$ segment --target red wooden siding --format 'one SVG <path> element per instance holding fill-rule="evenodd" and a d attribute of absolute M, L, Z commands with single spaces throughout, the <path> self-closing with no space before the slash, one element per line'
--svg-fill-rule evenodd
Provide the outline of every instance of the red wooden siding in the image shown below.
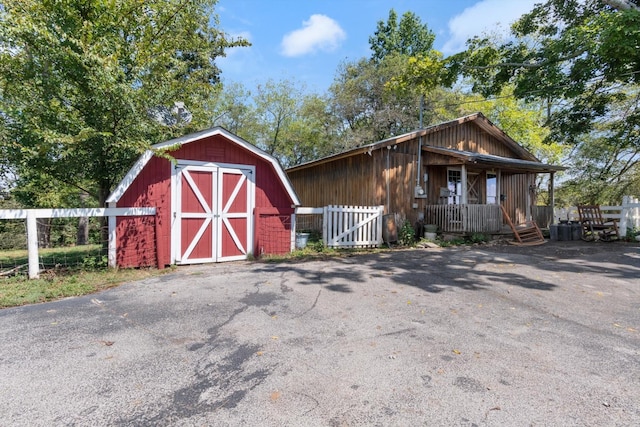
<path fill-rule="evenodd" d="M 171 163 L 165 159 L 153 157 L 125 192 L 118 202 L 118 207 L 156 207 L 156 214 L 157 228 L 154 224 L 154 217 L 122 217 L 117 219 L 116 233 L 118 241 L 118 249 L 116 257 L 117 265 L 125 268 L 157 265 L 158 261 L 163 265 L 170 264 L 170 257 L 171 191 L 170 187 Z M 160 250 L 161 258 L 154 261 L 155 255 L 148 255 L 150 249 Z"/>
<path fill-rule="evenodd" d="M 171 262 L 171 175 L 173 164 L 168 160 L 153 156 L 117 202 L 117 207 L 157 207 L 157 226 L 154 218 L 117 218 L 116 234 L 118 241 L 117 264 L 122 267 L 134 267 L 157 264 L 166 265 Z M 280 209 L 291 213 L 292 201 L 283 183 L 277 173 L 268 161 L 230 141 L 222 135 L 216 135 L 185 144 L 170 154 L 174 159 L 255 166 L 255 209 Z M 280 254 L 290 251 L 290 240 L 291 226 L 290 221 L 269 222 L 270 238 L 263 241 L 260 236 L 256 235 L 253 254 Z M 194 201 L 195 196 L 191 193 L 183 191 L 183 202 L 196 208 L 199 203 Z M 238 209 L 241 204 L 246 208 L 246 195 L 240 195 L 234 204 L 233 209 Z M 158 246 L 159 259 L 154 261 L 155 254 L 147 254 L 145 248 L 156 248 L 155 241 Z M 196 248 L 206 258 L 205 243 Z M 203 220 L 195 220 L 189 227 L 199 227 Z M 260 216 L 250 220 L 256 222 L 255 227 L 259 227 Z M 238 236 L 242 241 L 246 241 L 246 234 Z M 223 242 L 231 238 L 227 233 L 223 238 Z M 224 248 L 231 245 L 223 245 L 223 256 L 227 255 Z M 212 185 L 200 182 L 202 186 Z"/>

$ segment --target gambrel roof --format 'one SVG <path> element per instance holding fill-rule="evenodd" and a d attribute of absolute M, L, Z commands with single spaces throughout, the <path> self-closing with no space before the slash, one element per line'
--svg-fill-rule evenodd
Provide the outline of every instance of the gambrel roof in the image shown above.
<path fill-rule="evenodd" d="M 277 160 L 272 156 L 249 142 L 219 126 L 193 133 L 163 142 L 154 145 L 141 156 L 116 188 L 107 199 L 106 203 L 114 203 L 118 201 L 153 156 L 155 151 L 177 146 L 181 146 L 213 136 L 220 135 L 224 136 L 230 143 L 237 145 L 270 163 L 281 181 L 293 203 L 296 207 L 300 205 L 299 199 L 288 177 Z"/>

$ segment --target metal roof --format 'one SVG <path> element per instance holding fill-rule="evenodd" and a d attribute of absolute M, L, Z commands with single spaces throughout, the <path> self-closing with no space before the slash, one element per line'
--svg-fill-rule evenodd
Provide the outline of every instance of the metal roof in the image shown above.
<path fill-rule="evenodd" d="M 532 154 L 524 148 L 495 125 L 481 113 L 477 112 L 472 114 L 425 128 L 417 130 L 397 136 L 391 137 L 377 142 L 365 145 L 319 159 L 307 162 L 287 169 L 287 172 L 300 170 L 317 165 L 334 161 L 339 159 L 353 156 L 364 153 L 370 153 L 374 150 L 403 143 L 403 142 L 434 133 L 469 122 L 472 122 L 503 143 L 515 153 L 524 161 L 530 163 L 521 163 L 522 167 L 528 166 L 539 169 L 543 171 L 547 169 L 552 170 L 562 170 L 567 169 L 560 166 L 544 165 Z"/>
<path fill-rule="evenodd" d="M 529 171 L 534 170 L 538 172 L 554 172 L 568 169 L 562 166 L 545 164 L 538 161 L 534 161 L 519 159 L 503 157 L 495 155 L 485 154 L 431 146 L 427 145 L 422 146 L 424 151 L 445 155 L 461 159 L 463 162 L 477 164 L 487 166 L 492 166 L 519 171 Z"/>

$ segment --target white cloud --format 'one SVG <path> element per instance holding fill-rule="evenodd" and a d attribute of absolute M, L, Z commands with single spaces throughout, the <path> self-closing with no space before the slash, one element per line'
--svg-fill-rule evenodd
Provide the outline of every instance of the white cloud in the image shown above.
<path fill-rule="evenodd" d="M 315 14 L 310 17 L 308 21 L 303 21 L 303 27 L 286 34 L 283 38 L 281 44 L 281 53 L 285 56 L 291 57 L 304 55 L 319 50 L 327 52 L 333 51 L 339 47 L 341 42 L 346 38 L 346 33 L 336 21 L 325 15 Z"/>
<path fill-rule="evenodd" d="M 505 35 L 509 31 L 509 26 L 521 16 L 531 10 L 535 3 L 539 3 L 542 0 L 482 0 L 462 12 L 451 19 L 448 24 L 450 36 L 449 40 L 445 43 L 442 49 L 443 53 L 450 54 L 464 50 L 466 41 L 474 36 L 479 36 L 489 33 L 496 33 Z"/>

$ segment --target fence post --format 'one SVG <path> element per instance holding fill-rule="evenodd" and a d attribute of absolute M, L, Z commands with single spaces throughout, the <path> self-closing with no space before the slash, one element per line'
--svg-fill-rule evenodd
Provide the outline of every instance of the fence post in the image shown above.
<path fill-rule="evenodd" d="M 29 210 L 27 214 L 26 222 L 27 226 L 27 236 L 28 258 L 28 273 L 29 279 L 35 279 L 39 278 L 39 262 L 38 247 L 37 224 L 36 216 L 33 211 Z"/>
<path fill-rule="evenodd" d="M 294 251 L 296 248 L 296 241 L 297 225 L 297 221 L 296 210 L 294 207 L 294 211 L 291 216 L 291 226 L 290 247 L 290 251 Z"/>
<path fill-rule="evenodd" d="M 110 215 L 107 220 L 108 224 L 108 266 L 111 268 L 117 268 L 117 238 L 116 234 L 117 218 L 115 215 Z M 108 207 L 116 207 L 111 205 Z"/>
<path fill-rule="evenodd" d="M 329 213 L 328 206 L 324 206 L 323 209 L 323 241 L 326 246 L 329 246 L 329 235 L 328 231 L 329 217 Z"/>
<path fill-rule="evenodd" d="M 629 205 L 630 203 L 629 196 L 623 196 L 622 201 L 621 211 L 621 215 L 619 227 L 621 235 L 621 237 L 625 237 L 627 234 L 627 222 L 631 212 L 630 213 Z"/>

